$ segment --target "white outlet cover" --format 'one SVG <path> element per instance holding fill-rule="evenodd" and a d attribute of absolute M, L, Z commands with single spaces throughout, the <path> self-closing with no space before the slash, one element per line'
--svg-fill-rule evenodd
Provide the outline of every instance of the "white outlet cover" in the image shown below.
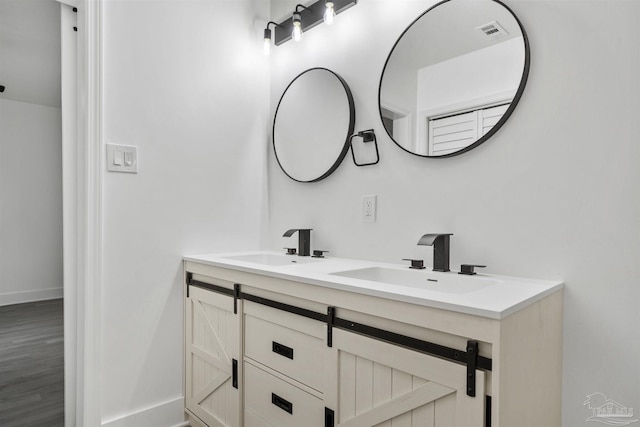
<path fill-rule="evenodd" d="M 377 195 L 362 195 L 362 219 L 364 223 L 373 223 L 376 221 L 377 201 Z"/>
<path fill-rule="evenodd" d="M 110 144 L 106 144 L 107 150 L 107 171 L 113 172 L 134 173 L 138 173 L 138 162 L 137 147 L 124 145 Z"/>

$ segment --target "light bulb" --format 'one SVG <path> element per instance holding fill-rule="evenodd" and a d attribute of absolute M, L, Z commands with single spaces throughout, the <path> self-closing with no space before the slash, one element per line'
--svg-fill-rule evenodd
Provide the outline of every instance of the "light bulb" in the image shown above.
<path fill-rule="evenodd" d="M 265 56 L 269 56 L 270 55 L 271 47 L 271 40 L 269 39 L 264 39 L 263 50 L 263 52 Z"/>
<path fill-rule="evenodd" d="M 271 47 L 271 30 L 267 28 L 264 31 L 264 35 L 263 52 L 266 56 L 270 55 Z"/>
<path fill-rule="evenodd" d="M 301 40 L 302 34 L 301 22 L 301 18 L 299 13 L 294 13 L 293 16 L 293 26 L 292 37 L 294 41 L 298 42 Z"/>
<path fill-rule="evenodd" d="M 324 22 L 328 25 L 332 25 L 334 21 L 335 15 L 334 3 L 331 1 L 326 1 L 325 4 L 326 7 L 324 15 Z"/>
<path fill-rule="evenodd" d="M 292 37 L 295 42 L 299 42 L 301 40 L 302 34 L 301 26 L 299 25 L 294 25 L 293 31 L 292 33 Z"/>

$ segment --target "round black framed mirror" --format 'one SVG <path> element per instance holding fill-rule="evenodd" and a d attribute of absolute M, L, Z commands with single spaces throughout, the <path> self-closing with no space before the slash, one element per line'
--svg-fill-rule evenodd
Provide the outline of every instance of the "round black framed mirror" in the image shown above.
<path fill-rule="evenodd" d="M 349 137 L 353 134 L 355 123 L 355 107 L 353 97 L 348 85 L 339 75 L 325 68 L 312 68 L 301 73 L 286 88 L 278 104 L 273 122 L 273 146 L 277 162 L 285 174 L 292 179 L 299 182 L 314 182 L 324 179 L 333 173 L 343 160 L 349 149 Z"/>
<path fill-rule="evenodd" d="M 378 97 L 380 115 L 387 133 L 398 146 L 409 153 L 423 157 L 444 158 L 461 154 L 475 148 L 493 136 L 511 115 L 522 95 L 527 81 L 530 65 L 530 51 L 528 38 L 522 24 L 511 10 L 499 0 L 445 0 L 438 3 L 419 16 L 398 38 L 387 59 L 381 75 Z"/>

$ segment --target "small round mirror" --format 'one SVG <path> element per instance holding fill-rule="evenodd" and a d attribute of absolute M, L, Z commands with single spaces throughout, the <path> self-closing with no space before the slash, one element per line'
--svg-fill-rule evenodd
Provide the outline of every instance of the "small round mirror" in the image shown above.
<path fill-rule="evenodd" d="M 273 127 L 273 145 L 277 161 L 284 173 L 292 179 L 299 182 L 314 182 L 325 178 L 335 171 L 344 158 L 349 148 L 349 137 L 353 134 L 355 122 L 355 109 L 352 94 L 346 82 L 336 73 L 324 68 L 312 68 L 301 73 L 288 85 L 279 102 L 275 115 Z"/>
<path fill-rule="evenodd" d="M 394 142 L 407 152 L 424 157 L 449 157 L 471 150 L 487 140 L 505 123 L 519 101 L 527 80 L 529 68 L 529 45 L 525 30 L 511 10 L 498 0 L 444 0 L 422 14 L 402 33 L 389 54 L 382 73 L 379 91 L 379 110 L 385 129 Z"/>

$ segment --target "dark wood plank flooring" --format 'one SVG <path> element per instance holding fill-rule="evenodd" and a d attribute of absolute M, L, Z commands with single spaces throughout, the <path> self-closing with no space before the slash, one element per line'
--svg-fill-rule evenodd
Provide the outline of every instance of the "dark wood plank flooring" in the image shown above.
<path fill-rule="evenodd" d="M 61 299 L 13 305 L 0 307 L 0 427 L 56 427 L 64 425 L 63 303 Z"/>

